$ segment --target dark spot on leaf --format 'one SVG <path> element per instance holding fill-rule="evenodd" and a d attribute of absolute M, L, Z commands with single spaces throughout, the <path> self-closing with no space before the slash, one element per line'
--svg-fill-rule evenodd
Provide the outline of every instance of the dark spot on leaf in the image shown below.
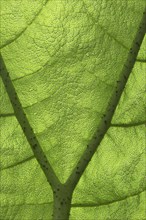
<path fill-rule="evenodd" d="M 33 147 L 33 149 L 36 149 L 37 145 L 38 144 L 34 144 Z"/>
<path fill-rule="evenodd" d="M 137 41 L 136 44 L 139 48 L 140 46 L 140 45 Z"/>

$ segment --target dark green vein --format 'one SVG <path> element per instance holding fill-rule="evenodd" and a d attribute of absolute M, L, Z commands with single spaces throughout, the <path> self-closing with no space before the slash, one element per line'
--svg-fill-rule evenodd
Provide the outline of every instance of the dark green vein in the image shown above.
<path fill-rule="evenodd" d="M 28 24 L 20 33 L 15 36 L 15 38 L 13 38 L 5 42 L 5 44 L 3 44 L 0 48 L 1 49 L 5 47 L 6 46 L 7 46 L 15 41 L 20 37 L 22 36 L 22 35 L 28 28 L 35 20 L 39 15 L 42 11 L 44 7 L 47 3 L 49 0 L 46 0 L 46 1 L 40 9 L 36 14 L 34 17 Z"/>
<path fill-rule="evenodd" d="M 144 59 L 136 59 L 136 62 L 146 63 L 146 60 Z"/>
<path fill-rule="evenodd" d="M 8 72 L 2 57 L 0 53 L 0 72 L 2 79 L 3 82 L 8 95 L 14 111 L 16 117 L 30 146 L 33 152 L 35 157 L 40 165 L 47 179 L 47 180 L 53 188 L 57 185 L 61 184 L 52 167 L 45 154 L 42 149 L 38 140 L 32 128 L 24 111 L 18 96 L 15 89 Z"/>
<path fill-rule="evenodd" d="M 16 115 L 13 113 L 7 113 L 5 114 L 0 114 L 0 117 L 11 117 Z"/>
<path fill-rule="evenodd" d="M 101 118 L 100 122 L 96 130 L 88 144 L 86 149 L 83 153 L 78 162 L 74 168 L 71 174 L 67 180 L 66 184 L 71 185 L 72 185 L 73 190 L 75 188 L 79 180 L 89 163 L 104 137 L 111 125 L 111 123 L 114 113 L 119 102 L 122 94 L 125 88 L 126 84 L 134 66 L 141 45 L 145 34 L 146 20 L 146 11 L 144 11 L 141 22 L 140 22 L 138 30 L 132 43 L 131 47 L 127 56 L 127 58 L 122 70 L 117 79 L 117 82 L 115 88 L 113 88 L 113 92 L 107 104 L 107 107 Z"/>
<path fill-rule="evenodd" d="M 34 155 L 32 156 L 31 156 L 23 160 L 8 166 L 1 169 L 1 171 L 5 170 L 16 167 L 16 166 L 21 165 L 24 163 L 25 163 L 33 159 L 34 159 Z"/>
<path fill-rule="evenodd" d="M 121 202 L 130 198 L 135 197 L 144 192 L 145 192 L 145 189 L 137 193 L 133 193 L 133 194 L 129 196 L 125 196 L 117 200 L 108 201 L 100 204 L 98 203 L 83 203 L 85 204 L 80 203 L 76 203 L 72 204 L 73 209 L 74 208 L 83 207 L 90 207 L 88 208 L 93 207 L 98 207 L 102 206 L 111 205 L 114 203 L 119 202 Z"/>
<path fill-rule="evenodd" d="M 128 124 L 120 123 L 115 124 L 111 124 L 111 127 L 121 127 L 126 128 L 133 127 L 137 126 L 146 125 L 146 121 L 142 121 L 140 122 L 133 122 Z"/>
<path fill-rule="evenodd" d="M 40 73 L 38 72 L 45 69 L 45 67 L 47 67 L 48 62 L 49 64 L 49 60 L 48 60 L 42 65 L 44 66 L 40 66 L 42 67 L 36 70 L 36 71 L 20 77 L 18 77 L 12 80 L 14 82 L 18 80 L 20 80 L 24 78 L 33 76 L 38 73 Z M 53 63 L 52 64 L 51 62 L 51 66 L 55 64 L 54 63 L 57 63 L 57 61 Z"/>

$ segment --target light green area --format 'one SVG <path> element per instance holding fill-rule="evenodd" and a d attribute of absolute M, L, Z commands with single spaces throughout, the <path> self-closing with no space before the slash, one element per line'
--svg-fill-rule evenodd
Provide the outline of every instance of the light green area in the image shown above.
<path fill-rule="evenodd" d="M 106 1 L 100 0 L 75 0 L 31 1 L 1 0 L 1 46 L 3 47 L 1 51 L 12 80 L 28 118 L 38 138 L 41 145 L 60 180 L 65 182 L 97 126 L 103 111 L 106 107 L 116 81 L 127 57 L 128 51 L 135 35 L 144 10 L 145 2 L 141 0 Z M 73 194 L 71 214 L 70 220 L 124 220 L 141 220 L 145 219 L 144 193 L 145 187 L 144 177 L 145 173 L 145 156 L 144 152 L 145 144 L 144 124 L 135 126 L 134 125 L 145 121 L 144 104 L 145 78 L 144 74 L 146 67 L 145 62 L 136 62 L 112 121 L 112 124 L 132 124 L 131 127 L 111 127 L 105 136 L 98 150 L 92 159 Z M 52 193 L 43 173 L 35 159 L 15 116 L 0 117 L 1 173 L 1 205 L 2 210 L 0 220 L 34 220 L 38 219 L 50 220 L 52 212 Z M 0 97 L 0 114 L 14 113 L 1 80 L 0 83 L 1 90 Z M 145 37 L 137 59 L 145 59 L 146 38 Z"/>

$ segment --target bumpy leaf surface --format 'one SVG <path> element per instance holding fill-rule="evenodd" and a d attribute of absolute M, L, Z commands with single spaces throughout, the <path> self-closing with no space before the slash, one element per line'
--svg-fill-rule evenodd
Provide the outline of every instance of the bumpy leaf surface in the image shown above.
<path fill-rule="evenodd" d="M 1 0 L 1 52 L 13 83 L 29 121 L 45 153 L 61 182 L 65 182 L 80 157 L 98 124 L 111 96 L 113 89 L 124 64 L 131 45 L 139 25 L 145 5 L 143 0 L 104 1 L 100 0 L 56 0 L 50 1 L 41 0 L 31 1 Z M 144 178 L 145 168 L 145 157 L 144 153 L 145 143 L 144 129 L 145 119 L 144 107 L 145 103 L 144 94 L 144 73 L 146 62 L 145 51 L 146 37 L 142 44 L 138 57 L 116 110 L 112 124 L 80 180 L 73 195 L 70 220 L 94 220 L 117 219 L 140 220 L 145 219 L 144 214 L 145 210 L 144 200 L 145 186 Z M 51 189 L 41 169 L 34 156 L 23 132 L 17 120 L 2 81 L 0 81 L 1 87 L 0 101 L 1 157 L 1 220 L 33 220 L 40 219 L 51 220 L 53 198 Z"/>

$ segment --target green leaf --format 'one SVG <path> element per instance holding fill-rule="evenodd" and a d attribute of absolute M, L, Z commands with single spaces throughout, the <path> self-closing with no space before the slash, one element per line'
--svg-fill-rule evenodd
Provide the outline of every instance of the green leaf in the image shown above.
<path fill-rule="evenodd" d="M 145 52 L 146 36 L 141 45 L 134 46 L 135 39 L 140 39 L 142 30 L 138 31 L 146 4 L 143 0 L 103 1 L 92 0 L 67 1 L 63 0 L 57 1 L 40 0 L 34 1 L 22 0 L 18 5 L 18 1 L 12 0 L 7 1 L 1 0 L 1 54 L 5 63 L 1 62 L 1 73 L 0 118 L 1 172 L 1 211 L 0 220 L 34 220 L 39 219 L 52 220 L 53 204 L 54 200 L 50 184 L 69 184 L 66 192 L 70 191 L 72 179 L 78 183 L 73 192 L 71 207 L 70 220 L 114 220 L 140 220 L 145 219 L 145 169 L 144 165 L 145 161 L 145 120 L 144 75 L 146 59 Z M 94 155 L 89 163 L 80 167 L 82 176 L 79 180 L 73 175 L 81 156 L 88 152 L 87 145 Z M 113 102 L 114 113 L 106 112 L 111 106 Z M 48 158 L 44 169 L 44 154 Z M 124 80 L 124 74 L 130 75 L 128 79 Z M 128 53 L 132 46 L 132 53 Z M 32 147 L 37 143 L 37 148 Z M 8 79 L 5 78 L 9 72 Z M 122 79 L 120 84 L 118 79 Z M 92 139 L 96 136 L 97 140 Z M 132 60 L 132 64 L 128 63 Z M 140 46 L 138 57 L 137 55 Z"/>

